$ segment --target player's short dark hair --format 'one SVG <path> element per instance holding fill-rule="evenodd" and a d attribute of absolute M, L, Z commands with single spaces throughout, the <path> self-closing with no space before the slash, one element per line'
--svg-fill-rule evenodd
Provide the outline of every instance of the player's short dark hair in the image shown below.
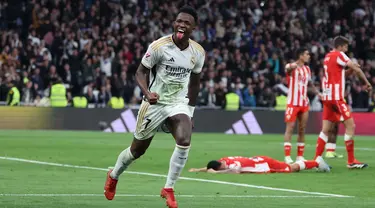
<path fill-rule="evenodd" d="M 216 160 L 211 160 L 213 161 L 208 162 L 207 166 L 207 170 L 208 169 L 220 170 L 219 169 L 221 165 L 221 162 L 220 162 Z"/>
<path fill-rule="evenodd" d="M 345 37 L 341 36 L 336 36 L 338 37 L 335 37 L 333 41 L 334 43 L 334 47 L 336 48 L 340 46 L 343 46 L 349 44 L 349 40 Z"/>
<path fill-rule="evenodd" d="M 181 7 L 179 11 L 179 13 L 186 13 L 192 16 L 193 16 L 195 23 L 199 22 L 198 21 L 198 15 L 196 10 L 192 7 L 188 5 L 184 5 L 186 6 Z"/>
<path fill-rule="evenodd" d="M 305 51 L 308 51 L 308 49 L 304 47 L 297 49 L 295 53 L 296 59 L 299 59 L 300 56 L 304 54 Z"/>

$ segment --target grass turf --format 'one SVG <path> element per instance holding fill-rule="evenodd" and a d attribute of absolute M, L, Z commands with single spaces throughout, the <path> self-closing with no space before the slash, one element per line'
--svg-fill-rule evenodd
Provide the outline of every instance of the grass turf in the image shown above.
<path fill-rule="evenodd" d="M 69 207 L 73 208 L 120 207 L 151 207 L 156 208 L 165 206 L 164 201 L 157 196 L 165 182 L 165 178 L 153 176 L 126 173 L 120 177 L 117 194 L 129 194 L 138 196 L 118 196 L 112 201 L 107 201 L 102 195 L 106 172 L 103 170 L 109 166 L 113 166 L 119 153 L 131 143 L 132 134 L 110 134 L 98 132 L 25 131 L 0 131 L 0 156 L 20 158 L 39 161 L 103 168 L 102 170 L 92 170 L 67 167 L 60 167 L 0 159 L 0 207 L 19 208 L 58 208 Z M 247 156 L 266 155 L 282 160 L 283 156 L 282 135 L 267 135 L 257 136 L 253 135 L 241 136 L 218 134 L 194 134 L 189 159 L 181 176 L 191 178 L 224 181 L 233 183 L 250 184 L 257 187 L 245 187 L 232 184 L 221 184 L 198 181 L 179 180 L 176 186 L 176 194 L 186 195 L 177 198 L 180 208 L 213 207 L 217 208 L 238 207 L 261 207 L 302 206 L 306 208 L 322 206 L 341 207 L 375 207 L 375 173 L 371 166 L 375 163 L 374 153 L 375 149 L 374 139 L 370 137 L 356 137 L 356 155 L 359 160 L 369 163 L 370 168 L 362 170 L 349 170 L 345 167 L 346 158 L 326 160 L 333 168 L 332 173 L 318 173 L 313 170 L 290 174 L 271 174 L 215 175 L 200 173 L 190 173 L 186 171 L 192 167 L 202 167 L 210 160 L 228 156 Z M 157 134 L 148 152 L 141 159 L 136 161 L 128 170 L 132 171 L 167 175 L 170 156 L 174 147 L 174 142 L 170 134 Z M 308 136 L 305 157 L 310 159 L 314 153 L 316 136 Z M 341 198 L 309 193 L 295 193 L 279 189 L 286 189 L 353 196 L 349 198 Z M 58 194 L 53 196 L 39 195 L 3 195 L 6 194 Z M 261 188 L 263 186 L 278 188 L 274 190 Z M 337 144 L 342 146 L 343 142 L 341 137 Z M 339 148 L 338 152 L 345 154 L 344 150 Z M 79 194 L 95 194 L 87 196 L 79 196 Z M 292 150 L 292 154 L 296 153 L 295 145 Z"/>

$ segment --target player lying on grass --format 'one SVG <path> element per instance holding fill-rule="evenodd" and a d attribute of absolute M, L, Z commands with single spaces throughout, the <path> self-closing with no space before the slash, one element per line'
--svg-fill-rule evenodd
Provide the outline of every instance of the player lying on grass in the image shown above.
<path fill-rule="evenodd" d="M 206 167 L 202 168 L 193 168 L 189 169 L 189 172 L 197 172 L 220 173 L 233 173 L 237 174 L 244 173 L 287 173 L 296 172 L 307 169 L 317 168 L 321 171 L 326 172 L 330 172 L 330 168 L 326 162 L 324 161 L 322 157 L 318 157 L 314 160 L 304 161 L 298 161 L 292 164 L 288 164 L 266 156 L 245 157 L 237 156 L 235 157 L 225 157 L 218 160 L 214 160 L 209 162 Z"/>

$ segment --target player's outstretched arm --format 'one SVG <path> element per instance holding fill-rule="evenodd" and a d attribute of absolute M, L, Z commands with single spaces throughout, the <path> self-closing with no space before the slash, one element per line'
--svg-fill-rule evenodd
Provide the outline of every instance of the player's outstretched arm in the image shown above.
<path fill-rule="evenodd" d="M 359 64 L 355 63 L 351 61 L 350 60 L 347 64 L 347 66 L 355 72 L 357 76 L 358 77 L 364 82 L 365 82 L 368 91 L 372 90 L 372 86 L 370 82 L 367 79 L 365 75 L 361 69 Z"/>
<path fill-rule="evenodd" d="M 345 70 L 345 77 L 347 77 L 353 74 L 354 72 L 354 70 L 350 68 L 350 69 Z"/>
<path fill-rule="evenodd" d="M 210 173 L 218 174 L 222 173 L 220 174 L 229 173 L 234 174 L 238 174 L 242 173 L 239 171 L 241 170 L 233 169 L 217 170 L 217 171 L 213 169 L 208 169 L 207 172 Z"/>
<path fill-rule="evenodd" d="M 207 172 L 207 168 L 205 167 L 203 168 L 193 168 L 189 169 L 189 172 Z"/>

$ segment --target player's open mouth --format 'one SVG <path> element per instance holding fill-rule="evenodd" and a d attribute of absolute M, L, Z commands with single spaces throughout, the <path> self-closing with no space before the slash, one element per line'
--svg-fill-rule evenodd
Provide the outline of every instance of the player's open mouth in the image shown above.
<path fill-rule="evenodd" d="M 176 34 L 178 39 L 182 39 L 184 35 L 185 31 L 181 29 L 178 29 Z"/>

